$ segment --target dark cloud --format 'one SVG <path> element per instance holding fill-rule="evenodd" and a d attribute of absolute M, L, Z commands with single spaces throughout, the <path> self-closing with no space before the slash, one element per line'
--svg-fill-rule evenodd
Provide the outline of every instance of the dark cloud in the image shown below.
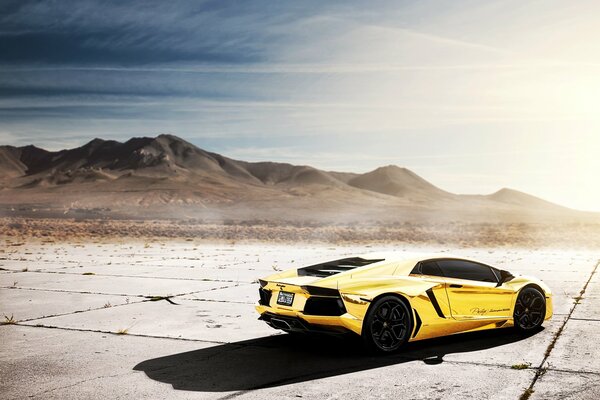
<path fill-rule="evenodd" d="M 307 3 L 300 6 L 294 2 L 200 1 L 108 1 L 98 2 L 82 0 L 78 1 L 6 1 L 0 4 L 0 60 L 3 64 L 24 63 L 95 65 L 131 65 L 188 61 L 207 63 L 253 63 L 266 60 L 272 47 L 277 45 L 291 22 L 316 13 L 324 6 L 314 7 Z"/>
<path fill-rule="evenodd" d="M 111 47 L 111 42 L 119 43 L 120 35 L 110 32 L 99 32 L 97 33 L 27 33 L 15 35 L 6 35 L 0 36 L 0 59 L 4 63 L 35 63 L 92 65 L 139 65 L 162 62 L 192 61 L 206 63 L 248 63 L 260 61 L 259 50 L 241 51 L 237 49 L 221 49 L 215 46 L 198 44 L 192 48 L 169 48 L 165 46 L 153 46 L 152 38 L 140 39 L 139 43 L 119 44 Z"/>
<path fill-rule="evenodd" d="M 13 63 L 99 65 L 133 65 L 185 61 L 209 63 L 242 63 L 257 62 L 263 58 L 262 39 L 260 32 L 244 29 L 244 24 L 255 24 L 243 15 L 224 17 L 219 17 L 218 9 L 210 3 L 201 3 L 201 9 L 186 7 L 185 3 L 180 7 L 166 8 L 159 3 L 127 2 L 128 6 L 124 7 L 118 3 L 104 3 L 74 2 L 54 3 L 25 2 L 16 4 L 11 2 L 4 5 L 0 13 L 3 17 L 0 21 L 0 60 L 4 65 Z M 242 25 L 238 26 L 229 24 L 227 20 Z"/>

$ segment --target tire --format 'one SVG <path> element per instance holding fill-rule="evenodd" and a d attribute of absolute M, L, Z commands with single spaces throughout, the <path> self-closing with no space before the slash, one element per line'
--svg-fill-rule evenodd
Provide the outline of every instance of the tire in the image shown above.
<path fill-rule="evenodd" d="M 545 297 L 541 291 L 533 287 L 525 287 L 519 292 L 513 314 L 514 325 L 517 330 L 522 332 L 535 330 L 541 326 L 544 320 L 546 312 L 546 302 Z"/>
<path fill-rule="evenodd" d="M 362 337 L 364 344 L 369 350 L 380 353 L 391 353 L 400 349 L 408 340 L 412 331 L 412 318 L 410 310 L 404 302 L 397 297 L 393 296 L 385 296 L 372 303 L 363 324 Z"/>

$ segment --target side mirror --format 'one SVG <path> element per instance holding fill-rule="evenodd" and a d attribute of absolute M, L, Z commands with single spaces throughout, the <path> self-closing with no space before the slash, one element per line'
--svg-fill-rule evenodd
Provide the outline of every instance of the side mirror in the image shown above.
<path fill-rule="evenodd" d="M 514 277 L 509 271 L 504 270 L 500 270 L 500 279 L 497 285 L 497 287 L 502 285 L 505 282 L 512 280 Z"/>

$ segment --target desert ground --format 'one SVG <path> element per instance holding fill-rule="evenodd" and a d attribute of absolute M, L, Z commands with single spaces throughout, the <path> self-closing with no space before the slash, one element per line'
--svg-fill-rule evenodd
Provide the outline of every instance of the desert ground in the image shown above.
<path fill-rule="evenodd" d="M 153 236 L 151 230 L 128 236 L 112 236 L 75 225 L 67 235 L 64 226 L 46 219 L 41 230 L 31 221 L 4 220 L 0 251 L 0 371 L 0 398 L 51 398 L 60 399 L 105 398 L 192 399 L 270 398 L 361 399 L 365 398 L 580 399 L 597 398 L 600 394 L 600 279 L 598 272 L 600 253 L 594 245 L 565 248 L 514 243 L 469 245 L 468 241 L 411 242 L 397 239 L 355 241 L 353 237 L 328 236 L 310 240 L 282 239 L 275 233 L 253 240 L 239 240 L 239 231 L 230 237 L 201 236 L 194 234 Z M 279 270 L 349 254 L 381 250 L 450 252 L 470 256 L 507 270 L 539 276 L 554 290 L 555 316 L 537 333 L 524 337 L 509 329 L 460 335 L 409 344 L 403 352 L 393 356 L 373 356 L 365 353 L 356 341 L 327 338 L 297 338 L 276 331 L 257 319 L 253 306 L 257 298 L 258 278 Z"/>

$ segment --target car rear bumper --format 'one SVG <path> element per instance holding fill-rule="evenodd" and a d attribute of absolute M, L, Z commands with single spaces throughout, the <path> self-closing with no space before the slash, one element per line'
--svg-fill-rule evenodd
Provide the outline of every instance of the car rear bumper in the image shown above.
<path fill-rule="evenodd" d="M 265 321 L 270 326 L 276 329 L 279 329 L 287 332 L 310 333 L 321 333 L 339 335 L 351 333 L 352 332 L 343 326 L 333 325 L 323 325 L 311 324 L 299 317 L 283 316 L 266 312 L 260 316 L 259 319 Z"/>
<path fill-rule="evenodd" d="M 289 332 L 314 332 L 319 333 L 342 334 L 351 332 L 360 335 L 362 330 L 362 321 L 347 313 L 340 316 L 325 316 L 305 315 L 301 312 L 290 310 L 278 309 L 258 304 L 254 307 L 260 315 L 259 319 L 264 321 L 273 328 L 283 330 Z"/>

